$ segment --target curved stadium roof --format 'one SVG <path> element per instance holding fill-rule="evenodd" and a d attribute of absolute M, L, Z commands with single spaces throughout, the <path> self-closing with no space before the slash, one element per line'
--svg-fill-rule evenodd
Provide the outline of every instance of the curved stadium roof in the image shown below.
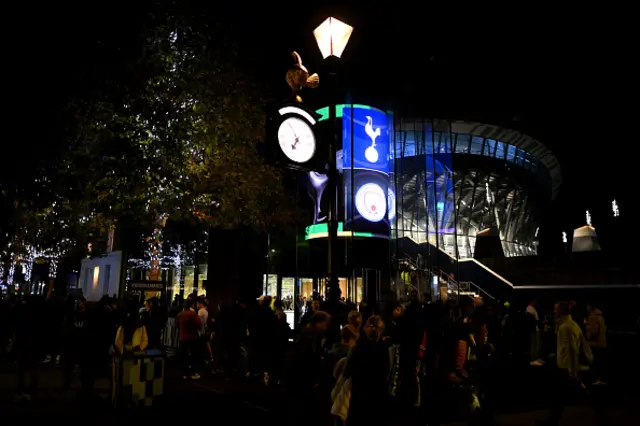
<path fill-rule="evenodd" d="M 521 132 L 495 125 L 481 123 L 472 121 L 450 120 L 451 125 L 451 129 L 438 129 L 442 131 L 450 131 L 454 133 L 465 134 L 491 139 L 515 146 L 534 156 L 545 167 L 549 173 L 551 182 L 552 197 L 555 198 L 562 183 L 563 179 L 560 163 L 551 150 L 539 141 Z M 405 121 L 408 126 L 412 127 L 421 120 L 403 119 L 401 121 L 401 127 L 404 127 Z M 434 127 L 441 127 L 437 125 L 446 121 L 434 120 Z"/>

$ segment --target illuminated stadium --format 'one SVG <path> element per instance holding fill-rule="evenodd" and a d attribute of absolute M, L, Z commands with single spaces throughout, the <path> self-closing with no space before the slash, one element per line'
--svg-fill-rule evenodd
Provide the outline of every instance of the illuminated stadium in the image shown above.
<path fill-rule="evenodd" d="M 410 119 L 395 113 L 360 104 L 341 104 L 336 107 L 336 123 L 341 125 L 341 148 L 337 153 L 337 165 L 341 178 L 337 199 L 338 238 L 344 242 L 336 245 L 338 262 L 337 269 L 342 293 L 357 300 L 393 287 L 400 296 L 409 284 L 423 292 L 428 282 L 426 275 L 402 273 L 420 270 L 439 271 L 485 288 L 495 296 L 513 288 L 513 284 L 497 272 L 495 259 L 537 255 L 539 229 L 562 182 L 560 165 L 549 149 L 535 139 L 518 131 L 476 122 L 428 119 Z M 312 212 L 297 259 L 298 270 L 321 294 L 326 271 L 328 199 L 326 175 L 314 170 L 307 173 L 302 185 Z M 320 122 L 328 122 L 328 107 L 316 111 Z"/>
<path fill-rule="evenodd" d="M 545 210 L 555 196 L 562 181 L 559 163 L 552 153 L 541 143 L 522 133 L 496 126 L 471 122 L 422 119 L 408 119 L 396 117 L 392 150 L 395 161 L 392 176 L 396 199 L 395 219 L 391 225 L 392 239 L 406 239 L 421 245 L 427 242 L 454 257 L 462 259 L 474 257 L 477 234 L 491 230 L 499 235 L 504 256 L 509 257 L 533 255 L 537 254 L 539 222 Z"/>

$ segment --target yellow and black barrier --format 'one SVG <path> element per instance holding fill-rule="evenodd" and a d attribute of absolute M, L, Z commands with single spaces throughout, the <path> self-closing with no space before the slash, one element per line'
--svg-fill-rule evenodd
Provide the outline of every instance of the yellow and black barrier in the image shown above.
<path fill-rule="evenodd" d="M 148 351 L 113 357 L 112 368 L 112 403 L 116 408 L 147 407 L 152 406 L 154 398 L 163 394 L 165 366 L 165 352 L 150 350 Z"/>

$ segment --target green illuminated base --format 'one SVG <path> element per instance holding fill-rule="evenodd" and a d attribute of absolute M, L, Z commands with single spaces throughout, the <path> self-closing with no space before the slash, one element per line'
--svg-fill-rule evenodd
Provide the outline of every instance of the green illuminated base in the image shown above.
<path fill-rule="evenodd" d="M 328 238 L 328 223 L 321 223 L 308 226 L 305 229 L 305 240 L 308 240 L 322 238 Z M 338 237 L 353 237 L 376 238 L 380 238 L 389 239 L 389 235 L 376 234 L 368 232 L 362 232 L 344 231 L 344 222 L 338 222 Z"/>

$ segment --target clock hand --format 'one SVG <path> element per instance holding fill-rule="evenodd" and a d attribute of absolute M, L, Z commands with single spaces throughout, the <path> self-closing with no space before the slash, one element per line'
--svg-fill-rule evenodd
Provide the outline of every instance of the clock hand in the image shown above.
<path fill-rule="evenodd" d="M 296 134 L 294 129 L 293 128 L 289 122 L 288 124 L 294 136 L 294 144 L 292 144 L 292 149 L 295 149 L 296 146 L 299 142 L 299 138 Z"/>
<path fill-rule="evenodd" d="M 288 124 L 293 134 L 296 141 L 299 139 L 297 135 L 296 134 L 295 130 L 293 128 L 289 122 Z"/>

